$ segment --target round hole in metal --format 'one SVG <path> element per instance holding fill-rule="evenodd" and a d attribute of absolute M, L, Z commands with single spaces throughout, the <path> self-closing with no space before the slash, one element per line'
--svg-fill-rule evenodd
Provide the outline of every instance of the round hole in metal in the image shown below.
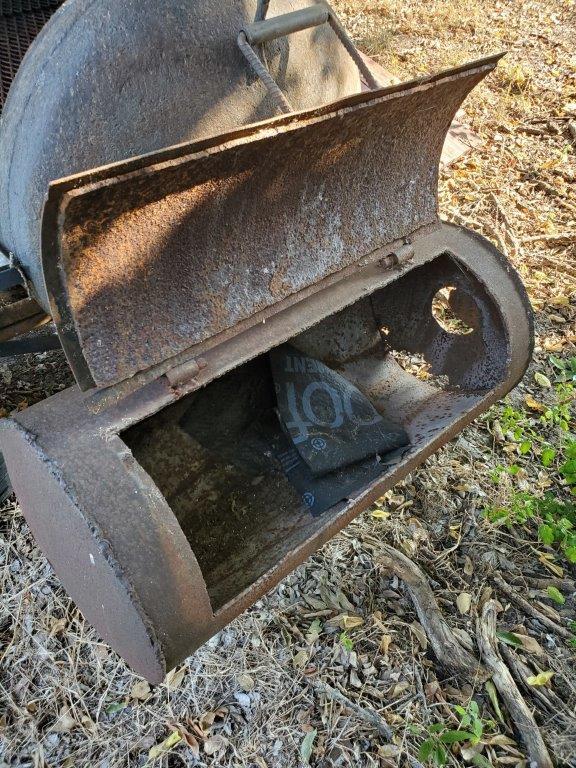
<path fill-rule="evenodd" d="M 477 325 L 478 315 L 477 306 L 471 296 L 454 286 L 445 286 L 437 291 L 432 301 L 432 315 L 441 328 L 452 335 L 466 335 L 472 333 Z"/>

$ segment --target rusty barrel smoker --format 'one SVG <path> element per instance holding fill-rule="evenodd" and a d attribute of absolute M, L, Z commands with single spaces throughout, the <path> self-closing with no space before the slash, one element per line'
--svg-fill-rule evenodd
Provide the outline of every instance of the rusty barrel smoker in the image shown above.
<path fill-rule="evenodd" d="M 41 258 L 23 257 L 20 265 L 33 279 L 37 299 L 50 311 L 78 384 L 2 422 L 0 442 L 14 487 L 37 541 L 88 620 L 137 672 L 154 682 L 262 595 L 358 514 L 518 382 L 527 367 L 533 341 L 530 308 L 520 280 L 506 259 L 482 237 L 440 220 L 437 211 L 438 166 L 446 131 L 465 96 L 498 63 L 496 56 L 427 78 L 357 94 L 357 67 L 363 68 L 329 7 L 304 2 L 306 13 L 250 22 L 256 10 L 250 5 L 240 20 L 230 11 L 235 30 L 228 49 L 248 97 L 284 114 L 253 122 L 251 110 L 222 131 L 199 129 L 192 139 L 89 170 L 69 169 L 51 182 L 41 212 Z M 268 354 L 286 344 L 329 365 L 357 387 L 381 413 L 392 414 L 409 436 L 409 446 L 381 464 L 379 474 L 319 515 L 312 515 L 281 471 L 269 466 L 256 475 L 242 471 L 242 462 L 253 447 L 242 431 L 236 433 L 233 456 L 212 451 L 186 414 L 229 412 L 241 397 L 274 420 L 274 388 L 268 372 Z M 319 33 L 336 58 L 340 93 L 321 106 L 306 104 L 315 94 L 293 92 L 279 65 L 298 35 Z M 432 301 L 441 288 L 451 288 L 451 303 L 467 325 L 467 334 L 445 330 L 433 316 Z M 403 353 L 422 356 L 433 376 L 427 381 L 402 366 Z M 271 42 L 280 46 L 278 56 L 263 51 Z"/>

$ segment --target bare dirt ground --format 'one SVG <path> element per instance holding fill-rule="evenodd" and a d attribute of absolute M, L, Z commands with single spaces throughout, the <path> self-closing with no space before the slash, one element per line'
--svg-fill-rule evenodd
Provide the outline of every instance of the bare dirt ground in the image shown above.
<path fill-rule="evenodd" d="M 536 312 L 536 357 L 521 386 L 289 577 L 275 591 L 223 631 L 154 689 L 132 674 L 85 623 L 38 550 L 13 499 L 0 510 L 0 765 L 25 767 L 220 766 L 282 768 L 307 764 L 319 766 L 527 765 L 525 736 L 498 689 L 478 676 L 457 674 L 438 658 L 416 612 L 410 591 L 386 561 L 385 541 L 410 557 L 424 572 L 442 612 L 461 646 L 478 656 L 479 615 L 490 596 L 501 601 L 497 621 L 499 648 L 557 764 L 576 766 L 576 551 L 574 489 L 576 482 L 576 450 L 573 408 L 576 390 L 576 7 L 573 0 L 460 0 L 417 2 L 338 0 L 336 8 L 362 48 L 401 77 L 419 75 L 503 49 L 510 51 L 497 70 L 465 103 L 466 120 L 481 138 L 480 146 L 444 173 L 441 188 L 442 215 L 485 234 L 507 254 L 523 276 Z M 71 382 L 59 353 L 0 366 L 0 403 L 4 409 L 22 408 Z"/>

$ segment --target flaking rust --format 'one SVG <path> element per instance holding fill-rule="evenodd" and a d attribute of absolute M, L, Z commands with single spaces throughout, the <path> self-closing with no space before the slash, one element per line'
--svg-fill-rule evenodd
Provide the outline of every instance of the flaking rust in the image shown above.
<path fill-rule="evenodd" d="M 437 175 L 443 143 L 452 118 L 470 89 L 495 67 L 497 56 L 434 77 L 357 95 L 325 107 L 272 120 L 219 137 L 189 144 L 52 184 L 44 215 L 44 268 L 48 292 L 61 317 L 63 345 L 81 386 L 112 386 L 230 328 L 289 297 L 296 301 L 302 291 L 357 263 L 393 241 L 437 223 Z"/>

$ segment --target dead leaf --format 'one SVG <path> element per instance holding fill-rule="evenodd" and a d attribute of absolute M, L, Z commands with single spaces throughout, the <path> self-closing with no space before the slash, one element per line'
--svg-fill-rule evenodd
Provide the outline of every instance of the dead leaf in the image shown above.
<path fill-rule="evenodd" d="M 86 731 L 92 736 L 96 735 L 98 731 L 98 726 L 88 715 L 84 715 L 81 719 L 81 724 Z"/>
<path fill-rule="evenodd" d="M 348 599 L 344 593 L 340 589 L 337 593 L 335 597 L 340 608 L 345 611 L 354 611 L 354 606 Z"/>
<path fill-rule="evenodd" d="M 390 517 L 390 513 L 388 510 L 384 509 L 376 509 L 371 512 L 371 516 L 375 519 L 382 520 L 388 519 Z"/>
<path fill-rule="evenodd" d="M 428 645 L 428 639 L 424 630 L 421 624 L 415 621 L 409 625 L 412 632 L 415 636 L 422 650 L 426 652 Z"/>
<path fill-rule="evenodd" d="M 363 683 L 360 679 L 356 671 L 352 668 L 349 675 L 349 684 L 353 687 L 359 689 L 363 687 Z"/>
<path fill-rule="evenodd" d="M 554 671 L 544 671 L 535 675 L 527 677 L 526 680 L 527 684 L 534 686 L 543 686 L 548 684 L 551 680 L 554 674 Z"/>
<path fill-rule="evenodd" d="M 513 746 L 517 743 L 512 739 L 504 734 L 497 734 L 487 738 L 483 736 L 483 743 L 488 745 L 503 746 Z"/>
<path fill-rule="evenodd" d="M 562 567 L 553 562 L 554 556 L 550 554 L 546 553 L 541 553 L 539 559 L 540 563 L 550 570 L 554 575 L 560 578 L 564 577 L 564 571 Z"/>
<path fill-rule="evenodd" d="M 300 756 L 303 764 L 308 766 L 313 752 L 314 744 L 317 734 L 317 729 L 312 729 L 307 731 L 300 747 Z"/>
<path fill-rule="evenodd" d="M 544 340 L 543 346 L 544 350 L 550 352 L 559 352 L 563 350 L 564 346 L 564 340 L 560 339 L 556 340 L 548 338 Z"/>
<path fill-rule="evenodd" d="M 479 604 L 482 605 L 492 596 L 493 592 L 493 590 L 491 586 L 487 585 L 483 589 L 480 597 Z"/>
<path fill-rule="evenodd" d="M 292 662 L 293 662 L 293 667 L 303 669 L 308 662 L 309 658 L 308 652 L 305 650 L 300 650 L 293 658 Z"/>
<path fill-rule="evenodd" d="M 253 690 L 255 685 L 254 680 L 249 674 L 243 673 L 237 676 L 237 681 L 241 689 L 246 692 L 249 692 Z"/>
<path fill-rule="evenodd" d="M 162 742 L 152 747 L 149 751 L 149 760 L 154 760 L 167 753 L 177 744 L 182 740 L 182 738 L 179 732 L 174 729 L 167 738 Z"/>
<path fill-rule="evenodd" d="M 534 411 L 541 412 L 546 411 L 546 406 L 536 400 L 530 393 L 524 396 L 524 401 L 527 407 Z"/>
<path fill-rule="evenodd" d="M 391 744 L 383 744 L 378 747 L 378 756 L 384 758 L 392 758 L 397 757 L 400 753 L 400 749 L 398 746 Z"/>
<path fill-rule="evenodd" d="M 468 763 L 472 762 L 480 753 L 482 749 L 482 745 L 473 745 L 475 746 L 465 747 L 460 750 L 461 757 Z"/>
<path fill-rule="evenodd" d="M 198 759 L 200 755 L 200 745 L 196 737 L 180 723 L 169 723 L 170 727 L 177 731 L 190 749 L 195 759 Z"/>
<path fill-rule="evenodd" d="M 566 295 L 557 295 L 550 298 L 550 303 L 554 306 L 570 306 L 570 296 Z"/>
<path fill-rule="evenodd" d="M 552 339 L 548 338 L 544 340 L 544 344 L 542 345 L 547 352 L 562 352 L 565 343 L 563 339 Z"/>
<path fill-rule="evenodd" d="M 474 566 L 472 561 L 470 557 L 465 555 L 465 559 L 463 569 L 465 575 L 469 576 L 469 577 L 473 575 L 474 571 Z"/>
<path fill-rule="evenodd" d="M 530 636 L 521 634 L 517 632 L 516 637 L 520 640 L 523 650 L 529 653 L 533 653 L 539 655 L 541 655 L 545 652 L 536 639 Z"/>
<path fill-rule="evenodd" d="M 174 690 L 181 686 L 187 671 L 187 667 L 181 667 L 180 669 L 176 669 L 172 670 L 166 675 L 165 679 L 165 683 L 168 688 Z"/>
<path fill-rule="evenodd" d="M 458 609 L 461 614 L 464 615 L 469 613 L 471 606 L 472 599 L 470 594 L 466 592 L 461 592 L 458 596 L 456 603 Z"/>
<path fill-rule="evenodd" d="M 49 635 L 51 638 L 58 634 L 65 631 L 67 626 L 67 620 L 64 618 L 60 618 L 54 620 L 51 624 Z"/>
<path fill-rule="evenodd" d="M 385 633 L 380 640 L 379 649 L 383 654 L 387 654 L 392 640 L 392 636 Z"/>
<path fill-rule="evenodd" d="M 57 721 L 51 729 L 52 732 L 59 733 L 66 733 L 70 731 L 78 725 L 75 719 L 71 715 L 68 707 L 64 707 L 60 712 Z"/>
<path fill-rule="evenodd" d="M 403 693 L 410 688 L 410 684 L 406 681 L 399 681 L 394 687 L 389 695 L 393 698 L 395 698 L 399 696 Z"/>
<path fill-rule="evenodd" d="M 212 756 L 226 749 L 228 742 L 223 736 L 217 734 L 211 737 L 204 742 L 204 751 L 207 755 Z"/>
<path fill-rule="evenodd" d="M 142 701 L 148 698 L 151 692 L 149 684 L 144 680 L 138 680 L 132 687 L 130 693 L 130 698 L 138 701 L 138 700 Z"/>
<path fill-rule="evenodd" d="M 549 378 L 540 372 L 536 372 L 534 375 L 534 379 L 540 387 L 550 389 L 552 385 Z"/>
<path fill-rule="evenodd" d="M 218 711 L 207 711 L 200 717 L 199 721 L 199 725 L 202 732 L 206 734 L 212 726 L 215 720 L 218 715 Z"/>
<path fill-rule="evenodd" d="M 341 623 L 342 629 L 346 630 L 350 630 L 358 627 L 362 625 L 364 621 L 361 617 L 352 615 L 342 614 L 341 619 Z"/>

